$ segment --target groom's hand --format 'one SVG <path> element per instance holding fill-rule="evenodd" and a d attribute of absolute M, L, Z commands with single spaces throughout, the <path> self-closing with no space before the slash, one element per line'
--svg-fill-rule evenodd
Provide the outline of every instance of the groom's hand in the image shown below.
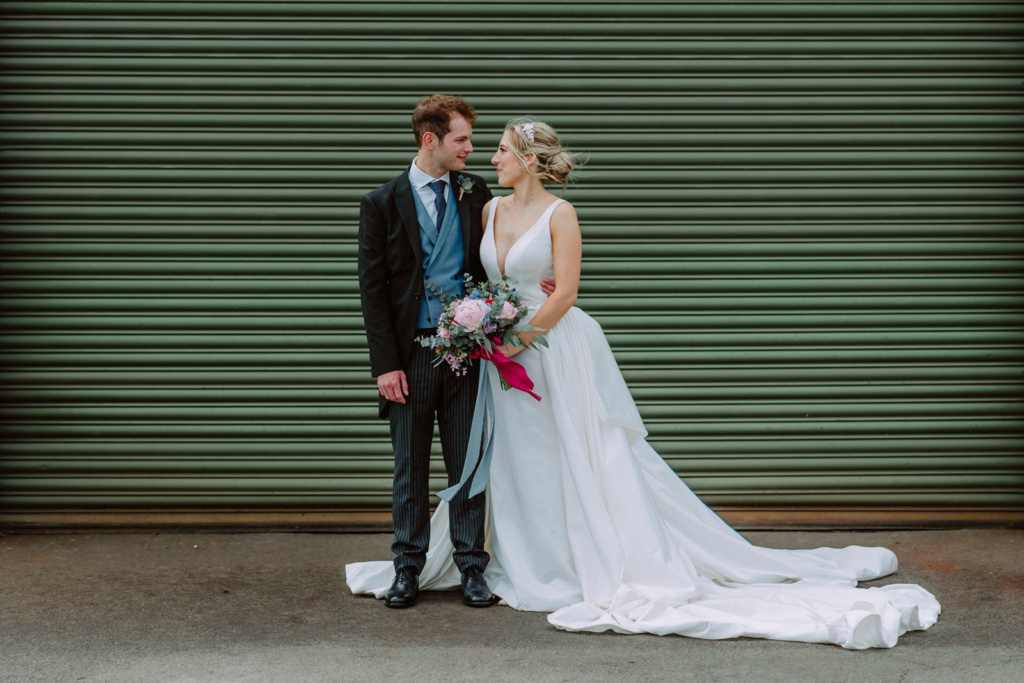
<path fill-rule="evenodd" d="M 397 370 L 377 376 L 377 381 L 380 394 L 384 396 L 387 400 L 402 404 L 406 404 L 405 397 L 409 395 L 407 380 L 404 371 Z"/>
<path fill-rule="evenodd" d="M 551 296 L 555 291 L 555 283 L 554 279 L 550 278 L 546 278 L 540 282 L 540 286 L 542 290 L 547 296 Z"/>

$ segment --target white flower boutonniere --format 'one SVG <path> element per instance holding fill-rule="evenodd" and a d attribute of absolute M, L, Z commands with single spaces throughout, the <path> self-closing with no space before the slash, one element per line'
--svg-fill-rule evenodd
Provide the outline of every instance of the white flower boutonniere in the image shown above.
<path fill-rule="evenodd" d="M 471 193 L 473 186 L 473 180 L 460 174 L 457 178 L 457 180 L 460 190 L 458 200 L 461 201 L 465 193 Z"/>

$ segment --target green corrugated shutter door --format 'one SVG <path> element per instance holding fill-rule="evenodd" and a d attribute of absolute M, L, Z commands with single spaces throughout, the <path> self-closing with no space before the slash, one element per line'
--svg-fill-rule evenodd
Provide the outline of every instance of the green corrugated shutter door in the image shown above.
<path fill-rule="evenodd" d="M 601 3 L 4 2 L 3 7 L 2 143 L 3 437 L 0 494 L 6 511 L 130 508 L 330 508 L 389 504 L 391 460 L 386 424 L 377 421 L 354 276 L 358 197 L 394 175 L 414 154 L 408 116 L 419 95 L 439 91 L 465 95 L 480 111 L 472 170 L 493 178 L 487 163 L 505 119 L 526 113 L 551 122 L 591 161 L 569 195 L 582 217 L 586 251 L 580 304 L 603 323 L 651 432 L 651 442 L 706 500 L 716 506 L 936 505 L 1019 508 L 1024 501 L 1022 401 L 1024 287 L 1021 16 L 1019 3 Z"/>

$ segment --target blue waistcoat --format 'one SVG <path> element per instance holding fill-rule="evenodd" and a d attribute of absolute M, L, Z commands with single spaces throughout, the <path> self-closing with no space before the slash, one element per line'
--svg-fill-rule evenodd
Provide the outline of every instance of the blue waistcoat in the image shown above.
<path fill-rule="evenodd" d="M 420 233 L 423 255 L 424 277 L 424 290 L 417 324 L 417 328 L 432 328 L 436 326 L 443 307 L 437 296 L 426 287 L 426 283 L 431 283 L 458 297 L 464 295 L 463 276 L 465 252 L 457 204 L 450 184 L 448 184 L 446 208 L 440 231 L 436 229 L 434 223 L 416 191 L 412 192 L 416 207 L 417 216 L 420 226 Z"/>

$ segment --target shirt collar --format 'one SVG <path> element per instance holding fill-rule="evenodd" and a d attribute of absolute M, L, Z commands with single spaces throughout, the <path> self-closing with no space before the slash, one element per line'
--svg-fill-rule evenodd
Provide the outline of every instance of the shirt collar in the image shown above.
<path fill-rule="evenodd" d="M 441 180 L 447 184 L 450 184 L 449 174 L 445 173 L 441 178 L 434 178 L 417 167 L 414 159 L 410 168 L 409 175 L 410 181 L 417 190 L 436 180 Z"/>

